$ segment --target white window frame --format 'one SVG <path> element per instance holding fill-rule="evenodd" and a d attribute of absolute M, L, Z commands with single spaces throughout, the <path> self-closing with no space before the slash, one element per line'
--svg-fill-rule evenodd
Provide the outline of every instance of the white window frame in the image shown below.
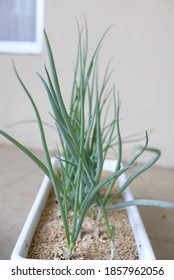
<path fill-rule="evenodd" d="M 4 53 L 25 54 L 38 54 L 42 52 L 43 48 L 43 40 L 44 20 L 44 0 L 35 0 L 36 2 L 36 15 L 35 19 L 36 19 L 35 29 L 36 27 L 35 32 L 36 36 L 35 37 L 35 41 L 2 41 L 0 37 L 0 53 Z M 31 0 L 27 0 L 29 1 Z"/>

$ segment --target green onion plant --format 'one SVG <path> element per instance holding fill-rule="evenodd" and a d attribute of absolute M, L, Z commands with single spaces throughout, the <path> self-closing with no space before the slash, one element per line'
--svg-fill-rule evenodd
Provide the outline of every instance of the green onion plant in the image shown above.
<path fill-rule="evenodd" d="M 122 148 L 124 140 L 122 137 L 120 129 L 120 100 L 113 85 L 109 85 L 111 73 L 110 68 L 110 62 L 107 66 L 101 82 L 99 82 L 99 73 L 98 64 L 100 48 L 104 38 L 110 27 L 104 33 L 90 58 L 88 54 L 88 31 L 86 21 L 82 28 L 78 25 L 78 46 L 72 86 L 71 97 L 69 109 L 66 108 L 63 98 L 63 94 L 61 90 L 52 50 L 46 32 L 44 32 L 49 61 L 49 70 L 45 64 L 45 70 L 46 78 L 37 74 L 43 85 L 45 93 L 48 97 L 52 110 L 51 116 L 58 135 L 61 146 L 57 145 L 57 153 L 55 156 L 59 164 L 62 176 L 58 176 L 53 166 L 52 159 L 48 149 L 44 128 L 44 123 L 41 119 L 39 111 L 32 96 L 21 79 L 13 62 L 13 65 L 16 75 L 34 110 L 40 132 L 45 158 L 44 163 L 32 152 L 4 131 L 0 130 L 0 134 L 5 137 L 31 158 L 44 173 L 48 176 L 52 183 L 63 223 L 67 242 L 66 255 L 68 259 L 72 254 L 82 227 L 85 216 L 90 208 L 95 207 L 98 211 L 98 216 L 97 223 L 100 224 L 101 217 L 104 219 L 108 236 L 111 241 L 111 258 L 115 258 L 116 252 L 116 246 L 114 242 L 116 229 L 110 223 L 108 217 L 108 211 L 122 207 L 137 205 L 148 205 L 174 208 L 174 203 L 167 202 L 141 199 L 124 202 L 115 203 L 115 199 L 119 197 L 125 190 L 137 177 L 148 169 L 157 161 L 160 156 L 160 150 L 148 146 L 148 135 L 145 131 L 145 143 L 123 167 L 122 162 Z M 101 180 L 101 176 L 104 162 L 110 150 L 116 150 L 115 158 L 118 160 L 114 172 L 107 177 Z M 113 190 L 116 180 L 129 169 L 133 170 L 131 174 L 121 188 L 114 193 Z M 144 152 L 148 152 L 152 153 L 152 157 L 138 169 L 134 169 L 137 161 Z M 113 117 L 112 121 L 108 121 L 108 114 L 110 103 L 114 104 L 113 108 Z M 73 211 L 73 220 L 70 222 L 69 215 L 70 211 Z M 104 187 L 106 191 L 103 196 L 101 193 Z"/>

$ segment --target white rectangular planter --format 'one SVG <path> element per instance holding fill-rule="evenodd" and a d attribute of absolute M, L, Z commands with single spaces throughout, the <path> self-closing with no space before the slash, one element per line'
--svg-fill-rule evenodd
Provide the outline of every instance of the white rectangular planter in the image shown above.
<path fill-rule="evenodd" d="M 29 248 L 34 234 L 37 226 L 39 222 L 41 214 L 46 204 L 50 192 L 52 187 L 51 183 L 47 176 L 45 176 L 39 191 L 26 221 L 11 256 L 12 260 L 26 259 L 27 257 Z M 148 237 L 141 218 L 138 210 L 136 206 L 127 207 L 128 218 L 131 225 L 135 240 L 136 241 L 139 259 L 144 260 L 154 260 L 155 256 Z M 104 165 L 104 170 L 113 172 L 115 170 L 116 162 L 115 160 L 105 160 Z M 128 188 L 124 191 L 123 198 L 126 201 L 133 199 L 131 192 Z M 125 174 L 124 174 L 119 177 L 119 186 L 121 187 L 124 183 L 126 179 Z"/>

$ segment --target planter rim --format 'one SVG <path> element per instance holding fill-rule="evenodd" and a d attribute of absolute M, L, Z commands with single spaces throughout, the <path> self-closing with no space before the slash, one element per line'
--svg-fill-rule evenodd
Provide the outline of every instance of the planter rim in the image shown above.
<path fill-rule="evenodd" d="M 24 260 L 27 258 L 29 247 L 30 245 L 42 212 L 45 206 L 50 192 L 52 187 L 49 178 L 45 175 L 41 185 L 28 216 L 24 225 L 14 248 L 11 255 L 11 260 Z M 154 253 L 146 231 L 142 220 L 137 207 L 135 206 L 126 207 L 128 217 L 134 236 L 137 247 L 139 259 L 142 260 L 155 260 L 156 258 Z M 109 171 L 114 172 L 117 160 L 107 159 L 104 162 L 103 171 Z M 126 201 L 134 199 L 133 198 L 132 194 L 129 187 L 123 192 L 123 199 Z M 124 173 L 118 178 L 120 188 L 126 180 L 126 176 Z M 53 165 L 56 166 L 58 161 L 53 157 Z"/>

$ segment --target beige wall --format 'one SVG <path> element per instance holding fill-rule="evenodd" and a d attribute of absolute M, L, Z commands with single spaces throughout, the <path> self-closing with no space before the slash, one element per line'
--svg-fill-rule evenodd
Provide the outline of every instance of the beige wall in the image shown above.
<path fill-rule="evenodd" d="M 87 16 L 91 45 L 94 46 L 108 25 L 114 24 L 107 36 L 102 51 L 102 58 L 103 66 L 113 54 L 112 67 L 114 71 L 112 79 L 116 84 L 122 100 L 121 123 L 122 133 L 126 136 L 133 133 L 148 130 L 150 134 L 149 144 L 161 149 L 162 155 L 158 164 L 163 166 L 174 167 L 174 128 L 173 124 L 174 116 L 173 106 L 174 102 L 174 9 L 174 1 L 169 0 L 74 0 L 45 0 L 45 26 L 53 47 L 60 77 L 60 82 L 67 105 L 69 99 L 72 77 L 72 64 L 75 59 L 77 32 L 75 17 L 83 23 L 83 11 Z M 4 129 L 27 145 L 40 148 L 41 144 L 36 124 L 21 124 L 14 127 L 6 127 L 10 124 L 23 120 L 30 120 L 35 118 L 32 108 L 17 81 L 11 65 L 11 55 L 4 55 L 0 54 L 0 128 Z M 43 120 L 50 122 L 50 115 L 45 113 L 49 111 L 47 100 L 39 80 L 34 72 L 43 73 L 43 62 L 47 59 L 45 54 L 38 56 L 12 56 L 25 83 L 31 91 L 40 109 Z M 55 147 L 56 135 L 50 128 L 46 128 L 49 147 Z M 130 157 L 133 145 L 126 144 L 124 158 Z M 1 136 L 0 144 L 7 143 Z"/>

